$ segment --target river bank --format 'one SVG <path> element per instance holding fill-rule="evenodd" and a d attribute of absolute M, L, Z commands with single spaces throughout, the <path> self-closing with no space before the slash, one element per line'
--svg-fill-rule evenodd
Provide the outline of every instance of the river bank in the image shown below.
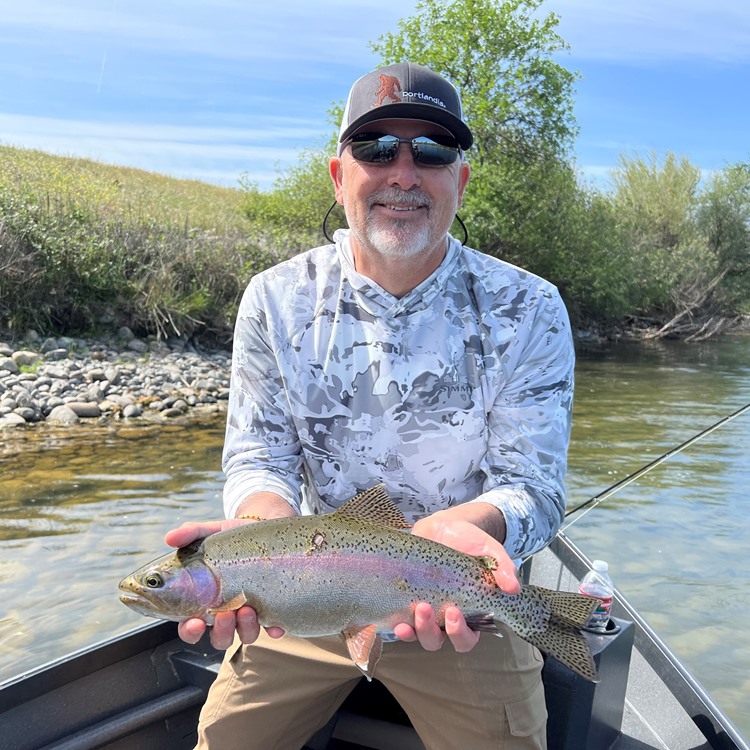
<path fill-rule="evenodd" d="M 31 329 L 19 342 L 0 333 L 0 430 L 39 424 L 70 425 L 83 421 L 89 425 L 117 421 L 148 423 L 166 423 L 204 417 L 225 411 L 229 392 L 231 352 L 227 350 L 202 348 L 184 338 L 162 340 L 138 338 L 125 326 L 110 334 L 93 338 L 43 337 Z M 583 348 L 622 341 L 647 341 L 658 337 L 653 326 L 646 327 L 642 324 L 614 330 L 579 330 L 574 331 L 577 346 Z M 738 334 L 750 332 L 750 316 L 734 321 L 730 331 Z"/>
<path fill-rule="evenodd" d="M 128 328 L 120 328 L 110 336 L 93 339 L 62 337 L 43 338 L 33 331 L 29 331 L 22 342 L 4 342 L 0 335 L 0 430 L 42 423 L 69 425 L 81 422 L 108 422 L 112 420 L 167 422 L 223 411 L 228 400 L 231 352 L 199 350 L 185 339 L 147 340 L 137 338 Z"/>

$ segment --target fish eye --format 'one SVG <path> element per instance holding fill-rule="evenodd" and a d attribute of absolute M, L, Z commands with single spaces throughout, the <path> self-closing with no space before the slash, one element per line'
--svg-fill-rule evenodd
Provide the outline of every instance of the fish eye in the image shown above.
<path fill-rule="evenodd" d="M 145 577 L 144 582 L 148 588 L 160 588 L 164 585 L 164 581 L 161 575 L 155 573 L 151 573 Z"/>

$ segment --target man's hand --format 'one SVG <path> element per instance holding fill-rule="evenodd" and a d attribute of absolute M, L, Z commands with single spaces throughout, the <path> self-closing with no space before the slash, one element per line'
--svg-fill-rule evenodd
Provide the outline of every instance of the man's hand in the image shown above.
<path fill-rule="evenodd" d="M 505 535 L 505 527 L 502 513 L 493 506 L 483 503 L 472 503 L 440 511 L 417 522 L 411 532 L 471 555 L 492 557 L 498 562 L 493 574 L 500 588 L 511 595 L 519 592 L 520 588 L 515 566 L 498 538 Z M 446 608 L 444 631 L 438 626 L 435 613 L 429 604 L 421 602 L 416 605 L 414 615 L 414 628 L 403 622 L 394 628 L 395 635 L 405 641 L 419 641 L 426 650 L 432 651 L 439 650 L 447 636 L 457 652 L 469 652 L 478 642 L 480 634 L 470 629 L 458 607 Z"/>
<path fill-rule="evenodd" d="M 260 628 L 255 611 L 250 606 L 244 606 L 235 611 L 216 613 L 209 640 L 216 649 L 224 650 L 230 647 L 234 639 L 235 631 L 243 644 L 251 644 L 259 637 Z M 215 533 L 256 521 L 251 519 L 234 518 L 207 522 L 188 522 L 166 534 L 165 540 L 168 545 L 179 548 Z M 279 496 L 268 493 L 260 493 L 249 498 L 241 506 L 240 513 L 266 518 L 282 517 L 294 515 L 292 508 Z M 204 620 L 197 618 L 192 618 L 178 624 L 178 632 L 181 639 L 188 643 L 196 643 L 204 634 L 208 626 Z M 274 627 L 265 630 L 272 639 L 282 637 L 286 632 L 280 628 Z"/>

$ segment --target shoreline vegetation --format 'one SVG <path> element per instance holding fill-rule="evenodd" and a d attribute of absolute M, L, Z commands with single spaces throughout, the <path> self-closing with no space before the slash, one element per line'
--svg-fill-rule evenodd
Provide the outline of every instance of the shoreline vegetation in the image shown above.
<path fill-rule="evenodd" d="M 1 337 L 21 340 L 29 328 L 49 335 L 95 337 L 114 327 L 128 327 L 139 337 L 162 341 L 186 338 L 211 348 L 230 348 L 233 323 L 241 293 L 254 274 L 299 251 L 325 243 L 320 221 L 333 200 L 325 150 L 307 156 L 304 165 L 279 179 L 273 191 L 262 192 L 250 184 L 237 189 L 172 178 L 150 172 L 0 145 L 0 319 Z M 622 336 L 655 339 L 674 336 L 690 342 L 746 327 L 750 318 L 750 165 L 737 165 L 714 179 L 737 183 L 716 196 L 716 186 L 698 194 L 693 167 L 668 156 L 663 165 L 628 162 L 613 178 L 621 187 L 611 195 L 577 187 L 587 198 L 587 221 L 606 213 L 600 227 L 584 226 L 579 237 L 570 227 L 572 207 L 538 207 L 538 225 L 528 225 L 525 242 L 509 240 L 486 251 L 547 278 L 558 286 L 569 309 L 574 327 L 589 336 L 613 341 Z M 469 245 L 485 250 L 486 209 L 468 200 L 461 212 L 471 234 Z M 688 176 L 689 190 L 682 189 L 681 207 L 658 205 L 657 195 L 672 195 Z M 526 214 L 527 207 L 497 207 L 498 221 L 514 223 L 513 213 Z M 629 214 L 622 208 L 623 194 L 641 207 Z M 328 231 L 344 224 L 341 212 L 334 210 Z"/>

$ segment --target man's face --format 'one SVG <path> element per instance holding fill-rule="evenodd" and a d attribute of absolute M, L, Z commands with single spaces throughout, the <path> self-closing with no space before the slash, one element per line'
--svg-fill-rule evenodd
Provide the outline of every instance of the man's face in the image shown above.
<path fill-rule="evenodd" d="M 459 160 L 447 166 L 424 166 L 414 161 L 409 144 L 402 143 L 395 159 L 384 163 L 367 163 L 355 160 L 348 145 L 341 156 L 331 159 L 330 170 L 334 182 L 337 201 L 344 206 L 356 249 L 370 253 L 374 252 L 391 259 L 414 257 L 423 253 L 444 252 L 446 234 L 460 205 L 470 171 L 467 164 Z M 438 126 L 422 121 L 395 119 L 370 123 L 361 129 L 369 133 L 410 138 L 420 136 L 444 136 L 447 132 Z"/>

